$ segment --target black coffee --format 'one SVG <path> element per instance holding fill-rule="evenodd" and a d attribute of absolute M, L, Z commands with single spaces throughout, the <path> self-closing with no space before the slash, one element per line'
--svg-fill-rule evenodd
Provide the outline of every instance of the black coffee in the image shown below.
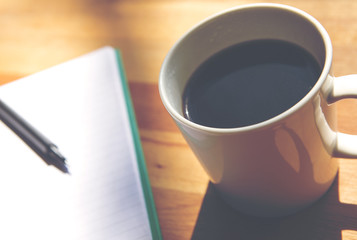
<path fill-rule="evenodd" d="M 186 118 L 196 123 L 210 127 L 225 128 L 241 127 L 258 123 L 278 115 L 293 106 L 307 94 L 316 82 L 321 73 L 321 68 L 313 56 L 304 49 L 294 44 L 278 40 L 258 40 L 235 45 L 217 53 L 202 64 L 191 76 L 185 88 L 183 96 L 183 111 Z"/>

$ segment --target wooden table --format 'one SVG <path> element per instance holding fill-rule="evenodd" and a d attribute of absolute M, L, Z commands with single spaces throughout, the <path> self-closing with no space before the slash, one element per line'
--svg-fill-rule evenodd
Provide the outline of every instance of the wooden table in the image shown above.
<path fill-rule="evenodd" d="M 291 217 L 265 220 L 248 217 L 233 211 L 218 198 L 207 177 L 162 105 L 158 94 L 157 83 L 161 64 L 167 52 L 177 39 L 193 25 L 214 13 L 239 4 L 254 2 L 248 1 L 196 0 L 192 1 L 180 0 L 65 0 L 57 1 L 39 0 L 35 1 L 25 0 L 14 1 L 0 0 L 0 84 L 6 83 L 78 56 L 105 45 L 111 45 L 121 49 L 137 117 L 142 142 L 162 232 L 164 239 L 338 239 L 357 239 L 357 160 L 340 159 L 340 173 L 330 191 L 318 202 L 311 207 Z M 304 0 L 300 1 L 279 1 L 306 11 L 317 18 L 325 27 L 332 38 L 334 50 L 334 67 L 336 76 L 357 73 L 357 1 L 347 0 Z M 345 100 L 338 103 L 339 111 L 339 131 L 357 134 L 357 102 L 353 100 Z"/>

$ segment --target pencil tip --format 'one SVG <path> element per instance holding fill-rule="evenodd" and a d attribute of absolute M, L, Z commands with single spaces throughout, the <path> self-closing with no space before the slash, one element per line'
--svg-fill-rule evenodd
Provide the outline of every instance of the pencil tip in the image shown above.
<path fill-rule="evenodd" d="M 62 171 L 62 172 L 71 176 L 72 175 L 70 171 L 69 170 L 68 165 L 65 164 L 64 167 L 64 171 Z"/>
<path fill-rule="evenodd" d="M 66 164 L 66 160 L 64 156 L 59 152 L 58 148 L 54 145 L 50 145 L 49 147 L 48 154 L 48 164 L 55 166 L 58 169 L 64 173 L 71 175 L 69 171 L 68 167 Z"/>

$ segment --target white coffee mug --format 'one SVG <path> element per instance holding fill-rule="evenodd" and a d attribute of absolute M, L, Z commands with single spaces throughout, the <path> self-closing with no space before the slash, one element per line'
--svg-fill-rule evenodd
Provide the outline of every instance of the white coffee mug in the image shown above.
<path fill-rule="evenodd" d="M 204 20 L 185 34 L 171 49 L 163 62 L 159 82 L 159 90 L 162 101 L 205 170 L 223 198 L 236 209 L 245 213 L 260 216 L 281 216 L 293 213 L 316 201 L 326 192 L 333 182 L 338 170 L 338 163 L 335 157 L 357 158 L 357 137 L 337 132 L 335 104 L 330 104 L 342 98 L 357 97 L 357 75 L 334 78 L 332 71 L 332 45 L 328 33 L 318 21 L 308 14 L 296 8 L 278 4 L 252 4 L 229 9 Z M 287 41 L 301 46 L 314 56 L 323 69 L 321 75 L 311 90 L 296 104 L 286 111 L 265 121 L 248 126 L 236 128 L 216 128 L 203 126 L 189 121 L 182 114 L 182 96 L 186 83 L 193 72 L 208 58 L 219 51 L 236 44 L 259 39 L 271 39 Z"/>

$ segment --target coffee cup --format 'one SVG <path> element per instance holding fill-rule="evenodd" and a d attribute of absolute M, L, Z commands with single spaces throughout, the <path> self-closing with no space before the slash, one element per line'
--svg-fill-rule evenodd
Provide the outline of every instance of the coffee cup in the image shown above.
<path fill-rule="evenodd" d="M 336 101 L 346 98 L 353 98 L 357 96 L 357 75 L 334 77 L 332 70 L 332 45 L 329 35 L 321 24 L 310 15 L 294 7 L 278 4 L 263 3 L 239 6 L 219 13 L 199 23 L 180 38 L 170 50 L 162 65 L 159 80 L 159 89 L 161 100 L 222 198 L 235 209 L 250 215 L 269 217 L 283 216 L 294 213 L 312 204 L 325 194 L 333 182 L 338 171 L 338 157 L 349 158 L 357 158 L 357 136 L 337 132 Z M 184 96 L 192 77 L 202 65 L 214 56 L 218 56 L 221 52 L 232 52 L 234 46 L 247 50 L 250 43 L 260 43 L 267 40 L 280 46 L 280 42 L 288 43 L 309 53 L 320 67 L 312 85 L 293 103 L 278 112 L 269 111 L 274 104 L 261 107 L 268 100 L 254 105 L 252 99 L 258 99 L 262 95 L 270 96 L 279 94 L 278 102 L 283 103 L 294 92 L 281 95 L 285 90 L 267 93 L 272 84 L 270 74 L 280 72 L 271 70 L 258 77 L 261 81 L 248 86 L 255 96 L 239 90 L 234 97 L 238 95 L 244 110 L 239 110 L 237 119 L 248 116 L 249 111 L 265 109 L 270 114 L 250 122 L 246 122 L 240 125 L 217 126 L 190 119 L 186 113 Z M 239 104 L 226 98 L 218 108 L 228 110 L 221 119 L 230 118 L 229 112 Z M 243 65 L 248 61 L 255 61 L 263 56 L 247 53 L 239 55 Z M 223 61 L 223 65 L 228 65 L 228 58 L 222 58 L 205 68 L 213 70 L 207 76 L 214 75 L 216 65 Z M 203 120 L 215 117 L 213 112 L 202 116 Z M 276 86 L 291 85 L 283 79 Z M 214 93 L 220 91 L 220 87 L 212 87 Z M 271 47 L 263 47 L 257 52 L 265 51 Z M 201 80 L 198 90 L 206 82 Z M 284 64 L 284 57 L 279 60 L 279 64 Z M 306 79 L 303 77 L 292 74 L 299 79 Z M 203 103 L 197 111 L 205 108 Z M 202 95 L 194 91 L 193 96 Z M 254 46 L 250 49 L 260 49 Z"/>

